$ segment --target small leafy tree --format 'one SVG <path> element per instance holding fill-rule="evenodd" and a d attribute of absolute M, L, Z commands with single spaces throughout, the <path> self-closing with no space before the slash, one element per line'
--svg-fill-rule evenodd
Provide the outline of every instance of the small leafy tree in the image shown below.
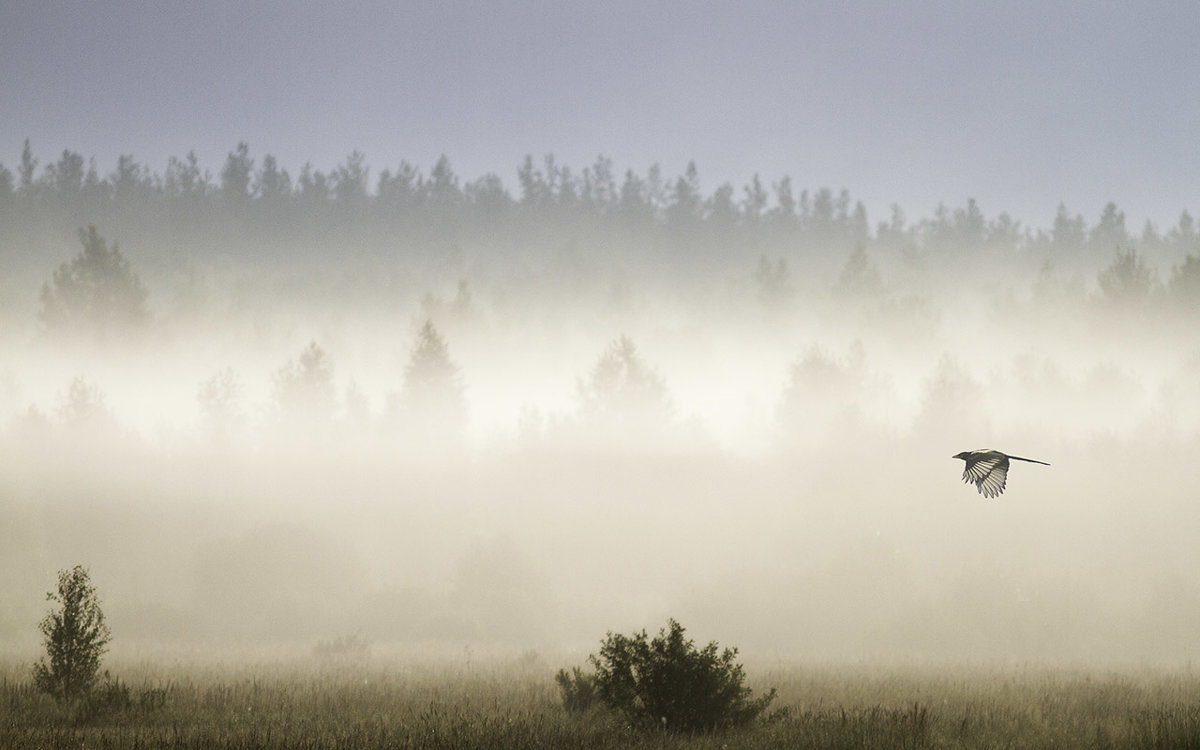
<path fill-rule="evenodd" d="M 48 592 L 46 600 L 57 602 L 60 608 L 49 612 L 38 626 L 44 637 L 46 656 L 35 664 L 33 669 L 35 684 L 39 690 L 48 693 L 61 703 L 86 694 L 95 685 L 101 658 L 111 637 L 94 588 L 90 582 L 88 571 L 78 564 L 71 571 L 59 570 L 57 592 Z"/>
<path fill-rule="evenodd" d="M 744 675 L 741 665 L 735 663 L 737 648 L 727 648 L 719 652 L 715 641 L 697 651 L 693 641 L 685 638 L 685 628 L 671 618 L 655 639 L 649 639 L 645 630 L 632 636 L 608 633 L 598 654 L 589 658 L 596 670 L 595 681 L 596 692 L 606 705 L 623 713 L 632 724 L 644 728 L 661 728 L 680 733 L 700 733 L 741 726 L 753 721 L 775 699 L 775 690 L 752 700 L 752 690 L 743 686 Z"/>

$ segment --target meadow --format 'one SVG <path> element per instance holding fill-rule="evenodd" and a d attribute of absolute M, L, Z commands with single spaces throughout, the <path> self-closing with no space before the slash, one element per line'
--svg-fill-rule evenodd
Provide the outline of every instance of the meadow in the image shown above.
<path fill-rule="evenodd" d="M 114 661 L 110 668 L 126 697 L 86 706 L 59 706 L 33 689 L 27 665 L 8 658 L 0 667 L 0 747 L 79 748 L 649 748 L 851 748 L 1115 747 L 1176 748 L 1200 746 L 1200 675 L 1190 670 L 1110 669 L 1101 667 L 884 665 L 748 663 L 748 684 L 757 692 L 778 688 L 769 716 L 742 730 L 695 736 L 638 732 L 602 709 L 571 716 L 561 704 L 549 659 L 531 652 L 517 657 L 422 657 L 379 656 L 355 663 L 329 663 L 298 654 L 210 661 L 158 657 Z"/>

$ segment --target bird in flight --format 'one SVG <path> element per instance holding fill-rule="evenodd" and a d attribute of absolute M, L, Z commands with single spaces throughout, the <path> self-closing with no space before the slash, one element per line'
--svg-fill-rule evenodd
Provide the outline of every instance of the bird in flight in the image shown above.
<path fill-rule="evenodd" d="M 1007 455 L 995 450 L 982 449 L 958 453 L 952 457 L 966 461 L 962 480 L 967 483 L 974 483 L 981 494 L 989 499 L 997 497 L 1005 491 L 1007 474 L 1011 459 L 1050 466 L 1047 462 Z"/>

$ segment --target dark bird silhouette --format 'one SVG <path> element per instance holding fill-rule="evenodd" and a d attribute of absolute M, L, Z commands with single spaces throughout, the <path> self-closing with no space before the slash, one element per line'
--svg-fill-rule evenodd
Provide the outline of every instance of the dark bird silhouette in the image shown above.
<path fill-rule="evenodd" d="M 995 450 L 982 449 L 958 453 L 952 457 L 966 461 L 962 480 L 967 483 L 974 483 L 981 494 L 988 498 L 998 497 L 1005 490 L 1007 474 L 1011 459 L 1050 466 L 1047 462 L 1007 455 Z"/>

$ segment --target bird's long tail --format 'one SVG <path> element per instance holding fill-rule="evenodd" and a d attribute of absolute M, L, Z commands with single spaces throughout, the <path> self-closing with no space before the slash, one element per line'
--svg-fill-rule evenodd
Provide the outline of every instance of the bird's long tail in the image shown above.
<path fill-rule="evenodd" d="M 1011 455 L 1007 457 L 1010 459 L 1017 460 L 1049 466 L 1049 463 L 1037 460 L 1014 456 Z"/>

